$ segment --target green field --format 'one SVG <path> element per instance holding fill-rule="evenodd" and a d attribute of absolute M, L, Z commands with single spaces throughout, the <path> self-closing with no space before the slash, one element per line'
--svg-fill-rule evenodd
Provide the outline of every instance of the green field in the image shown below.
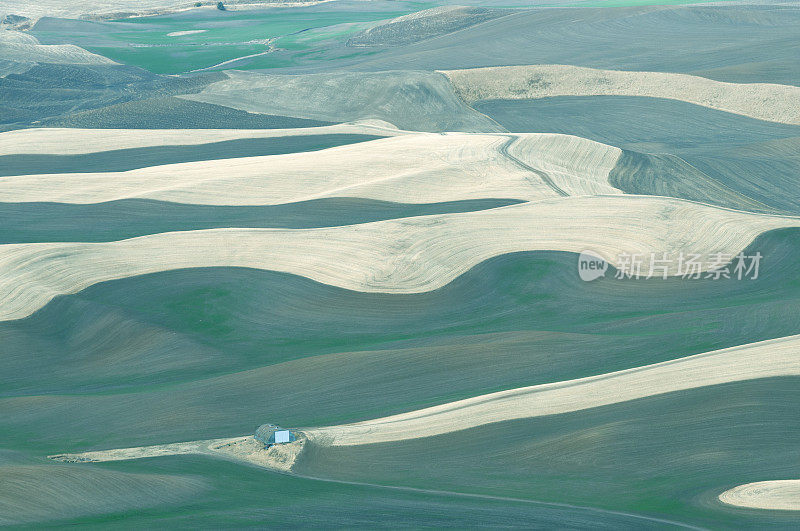
<path fill-rule="evenodd" d="M 549 252 L 508 255 L 486 262 L 440 290 L 416 295 L 367 294 L 347 291 L 286 274 L 234 268 L 178 270 L 99 284 L 78 294 L 58 298 L 29 318 L 0 324 L 0 339 L 15 355 L 2 359 L 0 389 L 5 414 L 0 426 L 10 446 L 36 448 L 42 453 L 117 447 L 240 435 L 269 418 L 288 426 L 318 426 L 373 418 L 505 389 L 595 375 L 758 340 L 791 335 L 797 330 L 800 281 L 795 267 L 800 251 L 800 231 L 788 230 L 767 233 L 752 245 L 770 259 L 756 281 L 619 281 L 611 279 L 585 283 L 574 276 L 574 254 Z M 113 329 L 114 342 L 100 340 Z"/>
<path fill-rule="evenodd" d="M 245 11 L 223 11 L 206 9 L 170 15 L 131 18 L 99 23 L 74 21 L 70 37 L 63 35 L 63 29 L 41 25 L 32 32 L 45 43 L 70 42 L 121 63 L 138 66 L 155 73 L 173 74 L 211 67 L 223 62 L 254 54 L 268 53 L 245 63 L 235 64 L 240 69 L 284 67 L 303 63 L 344 57 L 367 52 L 344 47 L 344 43 L 350 35 L 368 27 L 373 23 L 427 8 L 430 4 L 405 2 L 389 9 L 370 11 L 309 10 L 301 8 L 285 9 L 261 9 Z M 204 30 L 188 35 L 168 36 L 171 32 Z"/>
<path fill-rule="evenodd" d="M 786 377 L 735 383 L 673 393 L 578 412 L 498 423 L 429 438 L 347 447 L 307 447 L 295 469 L 302 474 L 354 481 L 526 498 L 626 511 L 714 529 L 790 529 L 797 520 L 791 511 L 749 511 L 715 504 L 715 496 L 734 485 L 786 475 L 786 463 L 796 463 L 800 455 L 798 447 L 784 444 L 800 435 L 798 424 L 787 422 L 799 398 L 798 378 Z"/>
<path fill-rule="evenodd" d="M 577 507 L 474 498 L 456 495 L 426 493 L 393 488 L 322 481 L 278 474 L 253 467 L 197 456 L 169 457 L 138 461 L 55 467 L 50 463 L 32 459 L 23 462 L 34 469 L 26 474 L 42 481 L 54 477 L 54 468 L 80 470 L 84 484 L 111 479 L 137 478 L 150 491 L 139 487 L 140 497 L 126 500 L 129 509 L 106 515 L 68 516 L 71 508 L 47 501 L 46 496 L 32 489 L 17 491 L 14 495 L 27 498 L 29 503 L 44 506 L 51 526 L 67 526 L 96 529 L 163 528 L 241 528 L 262 527 L 266 523 L 287 528 L 310 527 L 332 529 L 375 528 L 484 528 L 493 526 L 520 527 L 532 523 L 554 527 L 593 528 L 611 530 L 634 529 L 643 521 L 633 517 Z M 195 487 L 191 500 L 184 500 L 149 485 L 155 480 L 166 478 L 184 487 Z M 101 492 L 94 492 L 85 498 L 86 505 L 99 505 L 106 496 Z M 155 508 L 147 506 L 157 494 L 164 497 Z M 0 474 L 9 472 L 0 460 Z"/>

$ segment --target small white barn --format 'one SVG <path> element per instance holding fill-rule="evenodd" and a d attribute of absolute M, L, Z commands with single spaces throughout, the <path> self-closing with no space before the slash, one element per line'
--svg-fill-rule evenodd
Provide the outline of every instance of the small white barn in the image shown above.
<path fill-rule="evenodd" d="M 268 447 L 275 444 L 282 444 L 292 442 L 296 440 L 295 434 L 290 431 L 271 424 L 266 424 L 258 427 L 255 433 L 254 438 Z"/>

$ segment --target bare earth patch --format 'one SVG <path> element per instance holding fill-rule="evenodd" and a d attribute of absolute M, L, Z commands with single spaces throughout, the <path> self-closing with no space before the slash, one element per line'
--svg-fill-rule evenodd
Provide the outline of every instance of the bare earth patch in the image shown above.
<path fill-rule="evenodd" d="M 265 449 L 263 444 L 257 441 L 251 436 L 193 441 L 158 445 L 52 455 L 47 457 L 55 461 L 76 463 L 85 462 L 104 462 L 189 454 L 213 456 L 253 464 L 261 467 L 284 471 L 289 471 L 304 445 L 306 439 L 301 433 L 295 432 L 298 436 L 298 440 L 287 444 L 275 445 Z"/>

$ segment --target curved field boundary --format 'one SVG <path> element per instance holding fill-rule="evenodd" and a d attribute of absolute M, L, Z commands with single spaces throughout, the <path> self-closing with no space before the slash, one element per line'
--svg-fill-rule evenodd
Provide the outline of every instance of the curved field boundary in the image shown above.
<path fill-rule="evenodd" d="M 309 439 L 323 445 L 346 446 L 380 443 L 433 436 L 503 421 L 572 412 L 672 392 L 745 380 L 800 374 L 800 335 L 796 335 L 728 348 L 669 361 L 580 379 L 508 390 L 387 417 L 351 424 L 304 430 Z M 725 500 L 739 498 L 729 494 Z M 793 492 L 797 493 L 797 485 L 792 484 Z"/>
<path fill-rule="evenodd" d="M 338 124 L 329 126 L 285 129 L 95 129 L 73 128 L 41 128 L 21 129 L 0 133 L 0 155 L 36 154 L 41 155 L 74 155 L 148 147 L 197 145 L 243 139 L 306 136 L 336 134 L 363 134 L 385 136 L 395 136 L 409 133 L 400 130 L 388 123 L 377 120 Z"/>
<path fill-rule="evenodd" d="M 719 495 L 717 499 L 726 504 L 739 507 L 769 510 L 787 510 L 800 511 L 800 480 L 775 480 L 750 483 L 738 486 L 728 490 Z"/>
<path fill-rule="evenodd" d="M 234 438 L 206 440 L 148 446 L 55 455 L 48 456 L 51 460 L 63 462 L 104 462 L 159 457 L 169 455 L 204 455 L 262 467 L 278 473 L 300 478 L 342 485 L 352 485 L 437 496 L 513 502 L 584 511 L 591 513 L 615 516 L 623 519 L 690 529 L 704 529 L 680 522 L 631 513 L 578 505 L 521 498 L 462 492 L 379 484 L 319 477 L 292 472 L 293 463 L 303 448 L 304 439 L 293 443 L 273 446 L 266 450 L 249 435 Z"/>
<path fill-rule="evenodd" d="M 457 93 L 468 103 L 486 100 L 509 99 L 528 99 L 559 96 L 583 96 L 600 95 L 645 96 L 678 100 L 762 120 L 790 124 L 800 124 L 800 87 L 765 83 L 728 83 L 686 74 L 606 70 L 566 65 L 524 65 L 480 68 L 442 71 L 451 81 Z"/>
<path fill-rule="evenodd" d="M 579 253 L 589 249 L 615 266 L 622 252 L 642 257 L 642 271 L 648 271 L 651 253 L 690 253 L 735 255 L 762 233 L 777 228 L 800 226 L 800 219 L 743 213 L 674 199 L 642 196 L 600 196 L 559 198 L 468 213 L 432 215 L 345 226 L 310 229 L 218 229 L 164 233 L 108 243 L 40 243 L 0 245 L 0 320 L 18 319 L 30 315 L 57 295 L 74 293 L 99 282 L 180 268 L 233 266 L 271 270 L 300 275 L 322 283 L 357 291 L 380 293 L 420 293 L 440 288 L 483 261 L 507 253 L 537 250 L 554 250 Z M 676 260 L 668 268 L 668 274 L 677 274 Z"/>
<path fill-rule="evenodd" d="M 73 463 L 86 462 L 105 462 L 160 457 L 174 455 L 206 455 L 255 465 L 279 471 L 289 471 L 302 449 L 306 439 L 301 434 L 298 440 L 289 444 L 274 445 L 267 449 L 251 435 L 228 438 L 213 439 L 145 446 L 52 455 L 47 457 L 53 461 Z"/>
<path fill-rule="evenodd" d="M 537 134 L 512 135 L 492 134 L 439 134 L 417 133 L 323 149 L 318 151 L 176 163 L 115 172 L 67 173 L 10 176 L 0 180 L 0 202 L 51 202 L 85 204 L 133 198 L 149 199 L 188 204 L 244 206 L 285 204 L 324 198 L 347 197 L 407 203 L 433 203 L 473 199 L 502 199 L 535 200 L 548 198 L 568 192 L 573 195 L 618 194 L 623 193 L 609 184 L 608 177 L 622 153 L 618 148 L 567 135 Z"/>

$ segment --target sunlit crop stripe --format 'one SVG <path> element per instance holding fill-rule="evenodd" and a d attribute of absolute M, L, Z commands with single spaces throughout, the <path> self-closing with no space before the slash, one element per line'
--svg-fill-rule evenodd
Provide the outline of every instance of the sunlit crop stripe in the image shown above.
<path fill-rule="evenodd" d="M 420 293 L 440 288 L 486 259 L 508 253 L 536 250 L 558 250 L 578 253 L 588 248 L 615 265 L 622 253 L 642 255 L 642 269 L 647 271 L 651 253 L 736 254 L 763 232 L 778 228 L 800 226 L 799 218 L 749 214 L 675 199 L 641 196 L 599 196 L 558 198 L 474 212 L 413 217 L 344 226 L 310 229 L 220 229 L 163 233 L 108 243 L 37 243 L 0 245 L 0 320 L 27 317 L 57 295 L 74 293 L 99 282 L 179 268 L 233 266 L 279 271 L 299 275 L 326 284 L 357 291 L 381 293 Z M 668 271 L 675 275 L 677 266 L 673 261 Z"/>
<path fill-rule="evenodd" d="M 503 66 L 444 71 L 461 97 L 469 102 L 494 99 L 525 99 L 558 96 L 622 95 L 627 96 L 644 96 L 673 99 L 763 120 L 800 125 L 800 87 L 765 83 L 736 83 L 722 82 L 687 74 L 606 70 L 566 65 L 526 65 L 522 66 Z"/>
<path fill-rule="evenodd" d="M 572 412 L 661 394 L 738 381 L 800 374 L 800 336 L 789 336 L 705 353 L 656 364 L 579 379 L 514 389 L 480 396 L 401 414 L 352 424 L 305 430 L 309 438 L 321 444 L 339 446 L 368 444 L 403 440 L 438 435 L 503 421 Z"/>
<path fill-rule="evenodd" d="M 569 135 L 539 134 L 508 135 L 496 134 L 436 134 L 420 133 L 358 143 L 311 152 L 191 162 L 149 167 L 122 172 L 79 173 L 12 176 L 0 179 L 0 202 L 31 202 L 94 203 L 131 198 L 143 198 L 190 204 L 243 205 L 282 204 L 328 197 L 354 197 L 406 203 L 425 203 L 492 198 L 533 200 L 556 196 L 541 174 L 574 195 L 622 193 L 608 183 L 608 176 L 622 153 L 617 148 Z"/>
<path fill-rule="evenodd" d="M 290 137 L 329 134 L 365 134 L 387 136 L 407 134 L 388 123 L 378 120 L 366 120 L 361 122 L 338 124 L 329 126 L 282 129 L 94 129 L 72 128 L 33 128 L 16 130 L 0 133 L 0 155 L 25 154 L 73 155 L 137 148 L 165 146 L 194 145 L 242 139 Z"/>

